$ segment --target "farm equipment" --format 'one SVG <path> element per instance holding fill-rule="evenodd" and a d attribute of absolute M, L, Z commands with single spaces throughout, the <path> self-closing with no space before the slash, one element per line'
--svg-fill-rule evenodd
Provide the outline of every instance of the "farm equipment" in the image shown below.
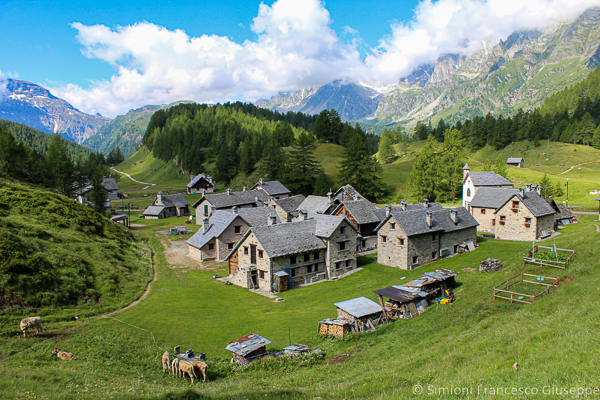
<path fill-rule="evenodd" d="M 454 293 L 450 290 L 452 289 L 447 289 L 445 290 L 444 291 L 444 296 L 442 296 L 438 299 L 438 303 L 441 304 L 447 304 L 451 303 L 455 300 Z"/>

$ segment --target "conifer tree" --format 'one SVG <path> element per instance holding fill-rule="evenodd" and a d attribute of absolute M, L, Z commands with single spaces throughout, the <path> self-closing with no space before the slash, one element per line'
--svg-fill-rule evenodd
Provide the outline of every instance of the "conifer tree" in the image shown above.
<path fill-rule="evenodd" d="M 440 169 L 440 158 L 439 156 L 441 151 L 434 136 L 429 134 L 426 143 L 417 159 L 409 176 L 409 184 L 413 195 L 419 199 L 427 199 L 431 201 L 435 201 L 439 190 L 437 186 L 438 182 L 438 177 Z"/>
<path fill-rule="evenodd" d="M 260 165 L 258 169 L 260 176 L 264 177 L 268 180 L 274 180 L 285 181 L 287 170 L 287 155 L 276 139 L 272 136 L 270 136 L 264 147 Z"/>
<path fill-rule="evenodd" d="M 504 177 L 505 179 L 508 175 L 508 171 L 506 165 L 503 160 L 500 154 L 498 154 L 497 158 L 494 165 L 493 170 L 496 173 Z"/>
<path fill-rule="evenodd" d="M 379 144 L 379 158 L 384 164 L 388 164 L 392 162 L 395 158 L 396 154 L 392 141 L 389 134 L 388 135 L 386 130 L 382 135 L 382 138 Z"/>
<path fill-rule="evenodd" d="M 307 195 L 311 193 L 319 172 L 320 163 L 315 160 L 314 156 L 314 152 L 317 146 L 314 137 L 306 132 L 302 132 L 295 141 L 290 152 L 289 161 L 288 179 L 286 181 L 293 192 L 298 192 Z"/>
<path fill-rule="evenodd" d="M 552 181 L 545 172 L 544 175 L 538 184 L 542 187 L 541 193 L 541 197 L 544 198 L 554 198 L 555 196 L 555 186 Z"/>
<path fill-rule="evenodd" d="M 369 199 L 374 200 L 382 196 L 385 192 L 385 188 L 382 179 L 382 167 L 369 150 L 369 146 L 366 140 L 364 132 L 358 129 L 354 136 L 349 140 L 348 147 L 344 148 L 343 158 L 340 167 L 340 179 L 343 184 L 350 184 L 363 195 Z"/>
<path fill-rule="evenodd" d="M 325 172 L 324 168 L 320 168 L 319 173 L 315 182 L 312 194 L 318 196 L 325 196 L 330 191 L 333 186 L 333 182 Z"/>
<path fill-rule="evenodd" d="M 492 167 L 490 162 L 489 159 L 486 159 L 484 163 L 483 170 L 484 171 L 492 171 Z"/>

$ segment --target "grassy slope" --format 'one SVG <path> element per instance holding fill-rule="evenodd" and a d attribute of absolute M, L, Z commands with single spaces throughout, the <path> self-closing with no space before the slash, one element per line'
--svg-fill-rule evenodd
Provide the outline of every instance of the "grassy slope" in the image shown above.
<path fill-rule="evenodd" d="M 207 352 L 209 359 L 228 355 L 224 349 L 227 342 L 250 331 L 265 335 L 273 342 L 270 348 L 279 349 L 288 344 L 288 326 L 294 341 L 323 348 L 330 361 L 310 367 L 267 365 L 234 374 L 225 364 L 211 364 L 211 383 L 194 385 L 202 394 L 187 393 L 188 398 L 224 399 L 229 398 L 267 399 L 282 398 L 293 399 L 321 397 L 329 399 L 355 398 L 370 399 L 413 398 L 412 385 L 420 382 L 426 389 L 442 387 L 531 387 L 593 387 L 597 381 L 598 353 L 590 344 L 599 339 L 597 316 L 597 290 L 600 280 L 595 263 L 588 261 L 600 257 L 599 236 L 591 216 L 585 216 L 580 224 L 568 226 L 556 240 L 557 246 L 578 249 L 574 261 L 566 271 L 549 268 L 525 267 L 531 273 L 560 277 L 563 284 L 555 293 L 530 305 L 511 304 L 492 298 L 492 287 L 523 270 L 520 256 L 531 244 L 483 239 L 475 252 L 444 260 L 408 272 L 378 265 L 369 257 L 359 259 L 365 269 L 337 282 L 327 282 L 283 293 L 284 303 L 276 303 L 237 287 L 227 286 L 212 279 L 213 272 L 174 270 L 167 267 L 163 258 L 159 256 L 159 276 L 145 302 L 120 314 L 118 319 L 152 331 L 159 347 L 169 349 L 178 344 Z M 79 355 L 79 361 L 63 364 L 48 354 L 58 339 L 29 339 L 35 350 L 20 353 L 0 364 L 0 380 L 6 398 L 23 397 L 28 390 L 49 398 L 150 397 L 171 392 L 183 394 L 190 384 L 164 376 L 160 367 L 160 350 L 155 348 L 150 333 L 116 322 L 97 320 L 90 323 L 78 322 L 81 327 L 62 339 L 60 347 Z M 433 305 L 426 313 L 412 320 L 401 320 L 374 332 L 341 340 L 320 338 L 315 334 L 318 320 L 335 315 L 334 302 L 362 295 L 373 298 L 372 291 L 388 285 L 402 283 L 401 276 L 412 278 L 436 268 L 450 268 L 460 272 L 456 303 L 445 306 Z M 491 256 L 499 258 L 507 269 L 496 273 L 463 272 L 463 268 L 477 266 L 481 260 Z M 341 355 L 342 363 L 332 363 L 332 356 Z M 521 365 L 518 373 L 511 368 L 514 361 Z"/>

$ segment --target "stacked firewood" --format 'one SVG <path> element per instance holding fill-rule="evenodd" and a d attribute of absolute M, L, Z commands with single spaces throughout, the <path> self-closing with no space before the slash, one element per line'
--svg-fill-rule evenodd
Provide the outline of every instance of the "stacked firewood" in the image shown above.
<path fill-rule="evenodd" d="M 502 264 L 500 260 L 491 258 L 482 261 L 479 267 L 479 272 L 489 272 L 498 271 L 502 269 Z"/>

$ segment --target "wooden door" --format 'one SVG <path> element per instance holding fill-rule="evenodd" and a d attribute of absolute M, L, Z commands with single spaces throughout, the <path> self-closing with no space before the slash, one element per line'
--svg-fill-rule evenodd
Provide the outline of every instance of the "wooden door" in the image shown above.
<path fill-rule="evenodd" d="M 257 251 L 256 249 L 256 245 L 250 245 L 251 259 L 251 263 L 252 265 L 256 265 L 256 255 Z"/>

